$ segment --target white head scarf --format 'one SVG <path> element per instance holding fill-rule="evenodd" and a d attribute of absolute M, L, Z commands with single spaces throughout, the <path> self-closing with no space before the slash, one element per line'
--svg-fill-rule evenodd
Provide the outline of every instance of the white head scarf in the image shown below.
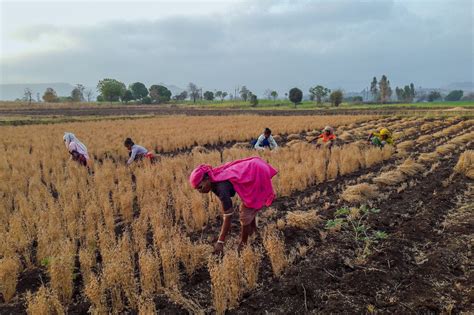
<path fill-rule="evenodd" d="M 68 149 L 69 151 L 69 146 L 71 142 L 74 142 L 76 144 L 78 153 L 82 154 L 83 155 L 88 159 L 89 159 L 87 148 L 83 143 L 79 141 L 75 135 L 73 133 L 65 132 L 63 139 L 65 142 Z"/>

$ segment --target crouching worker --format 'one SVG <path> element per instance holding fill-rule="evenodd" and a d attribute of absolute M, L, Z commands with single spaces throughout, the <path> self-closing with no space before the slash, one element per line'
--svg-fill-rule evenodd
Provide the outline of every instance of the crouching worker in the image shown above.
<path fill-rule="evenodd" d="M 78 139 L 73 133 L 66 132 L 63 137 L 63 140 L 68 151 L 71 156 L 71 159 L 79 163 L 79 164 L 87 167 L 90 159 L 88 153 L 86 146 L 81 142 Z"/>
<path fill-rule="evenodd" d="M 271 150 L 279 148 L 276 142 L 271 134 L 271 130 L 269 128 L 265 128 L 264 133 L 259 136 L 257 140 L 252 140 L 251 144 L 255 149 L 260 150 L 265 150 L 263 149 L 268 148 Z"/>
<path fill-rule="evenodd" d="M 252 157 L 244 159 L 230 162 L 216 168 L 203 164 L 194 169 L 190 176 L 189 180 L 192 187 L 202 193 L 208 193 L 211 191 L 219 198 L 222 204 L 223 221 L 219 237 L 215 247 L 215 253 L 219 253 L 223 251 L 224 243 L 231 226 L 231 221 L 234 210 L 231 198 L 237 193 L 241 200 L 240 211 L 239 209 L 241 229 L 239 249 L 246 244 L 249 236 L 256 232 L 256 217 L 258 212 L 265 206 L 270 206 L 275 198 L 275 195 L 272 184 L 272 177 L 278 173 L 274 168 L 259 157 Z"/>
<path fill-rule="evenodd" d="M 386 128 L 382 128 L 379 133 L 374 133 L 370 134 L 367 140 L 371 144 L 382 148 L 383 147 L 387 144 L 389 145 L 393 145 L 393 139 L 390 131 Z"/>
<path fill-rule="evenodd" d="M 135 144 L 131 138 L 127 138 L 124 143 L 124 146 L 128 149 L 129 153 L 129 158 L 127 162 L 127 165 L 129 165 L 136 161 L 140 161 L 144 159 L 144 158 L 148 159 L 151 163 L 154 163 L 155 159 L 155 158 L 154 154 L 143 147 L 139 145 Z"/>
<path fill-rule="evenodd" d="M 334 133 L 334 129 L 332 127 L 328 126 L 326 126 L 318 137 L 319 139 L 323 139 L 322 140 L 323 145 L 330 147 L 332 147 L 337 137 L 336 136 Z"/>

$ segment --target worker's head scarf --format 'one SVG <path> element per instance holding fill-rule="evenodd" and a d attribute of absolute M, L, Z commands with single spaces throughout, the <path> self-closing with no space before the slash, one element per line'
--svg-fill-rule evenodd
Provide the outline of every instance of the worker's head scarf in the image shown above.
<path fill-rule="evenodd" d="M 325 131 L 323 132 L 329 131 L 331 135 L 332 134 L 334 133 L 334 129 L 332 127 L 328 126 L 326 126 L 323 131 Z"/>
<path fill-rule="evenodd" d="M 68 149 L 71 142 L 74 142 L 77 146 L 78 150 L 78 154 L 79 153 L 88 157 L 88 153 L 87 148 L 73 133 L 65 132 L 63 139 L 65 142 Z"/>
<path fill-rule="evenodd" d="M 271 179 L 278 173 L 274 168 L 259 157 L 251 157 L 249 158 L 233 161 L 214 168 L 208 165 L 202 164 L 195 168 L 191 174 L 189 180 L 192 187 L 196 188 L 204 178 L 205 174 L 208 174 L 210 181 L 215 182 L 230 181 L 234 188 L 246 207 L 254 209 L 261 209 L 264 205 L 269 206 L 275 198 Z"/>
<path fill-rule="evenodd" d="M 211 165 L 202 164 L 198 166 L 197 166 L 192 172 L 189 178 L 189 181 L 192 187 L 195 188 L 200 184 L 204 177 L 206 173 L 210 172 L 212 169 Z"/>

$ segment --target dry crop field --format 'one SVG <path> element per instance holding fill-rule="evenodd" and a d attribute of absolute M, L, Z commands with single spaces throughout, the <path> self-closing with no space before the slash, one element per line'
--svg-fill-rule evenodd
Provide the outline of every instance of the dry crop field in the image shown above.
<path fill-rule="evenodd" d="M 0 159 L 0 313 L 56 314 L 187 313 L 301 313 L 305 312 L 338 313 L 411 313 L 420 312 L 449 313 L 472 312 L 473 261 L 470 247 L 473 237 L 474 120 L 465 118 L 345 116 L 241 116 L 172 116 L 132 120 L 83 122 L 39 126 L 1 127 L 0 147 L 4 153 Z M 212 256 L 212 245 L 220 226 L 220 205 L 216 197 L 195 193 L 187 183 L 187 177 L 195 165 L 202 163 L 216 165 L 234 159 L 259 155 L 280 171 L 273 181 L 278 197 L 272 206 L 259 214 L 259 234 L 239 254 L 236 250 L 239 226 L 238 216 L 234 219 L 223 257 Z M 72 131 L 87 145 L 94 162 L 90 171 L 70 161 L 62 140 L 63 131 Z M 128 137 L 161 155 L 157 163 L 126 166 L 127 153 L 121 142 Z M 281 148 L 273 152 L 257 152 L 248 148 L 247 143 L 267 126 L 273 129 Z M 387 126 L 393 133 L 396 146 L 379 149 L 366 144 L 367 133 Z M 328 124 L 335 127 L 339 142 L 331 150 L 313 145 L 319 130 Z"/>

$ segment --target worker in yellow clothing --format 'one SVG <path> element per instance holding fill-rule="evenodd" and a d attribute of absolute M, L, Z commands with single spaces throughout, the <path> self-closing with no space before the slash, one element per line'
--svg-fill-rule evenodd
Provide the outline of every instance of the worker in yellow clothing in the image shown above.
<path fill-rule="evenodd" d="M 389 145 L 393 145 L 394 144 L 391 132 L 386 128 L 382 128 L 378 133 L 371 133 L 368 138 L 368 142 L 376 146 L 383 147 L 387 144 Z"/>

